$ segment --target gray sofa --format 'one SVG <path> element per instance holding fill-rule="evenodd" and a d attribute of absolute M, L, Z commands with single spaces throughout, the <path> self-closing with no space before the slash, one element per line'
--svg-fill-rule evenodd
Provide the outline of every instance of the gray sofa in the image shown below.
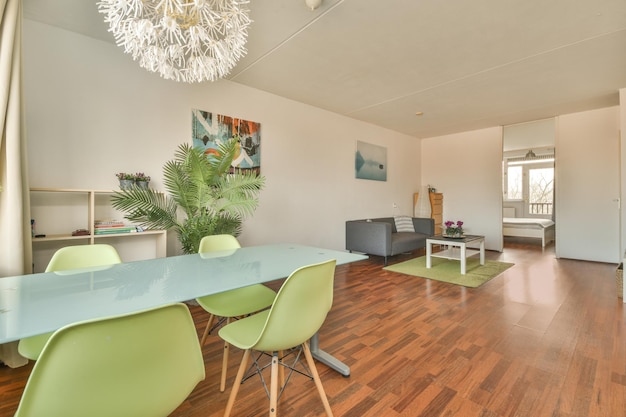
<path fill-rule="evenodd" d="M 346 249 L 352 252 L 354 251 L 373 255 L 384 256 L 384 265 L 387 265 L 387 257 L 411 251 L 426 247 L 426 237 L 434 235 L 434 220 L 430 218 L 412 218 L 415 233 L 409 232 L 397 232 L 393 216 L 392 217 L 380 218 L 346 221 Z"/>

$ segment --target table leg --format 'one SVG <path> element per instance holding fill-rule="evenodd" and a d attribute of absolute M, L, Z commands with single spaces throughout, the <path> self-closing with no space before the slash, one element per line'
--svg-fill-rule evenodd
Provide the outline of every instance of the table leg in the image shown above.
<path fill-rule="evenodd" d="M 426 268 L 431 268 L 431 261 L 432 247 L 432 243 L 428 241 L 427 240 L 426 247 Z"/>
<path fill-rule="evenodd" d="M 460 246 L 460 255 L 461 270 L 461 274 L 464 275 L 466 274 L 466 247 L 465 243 L 461 243 Z"/>
<path fill-rule="evenodd" d="M 485 243 L 483 238 L 480 242 L 480 264 L 483 265 L 485 264 Z"/>
<path fill-rule="evenodd" d="M 319 336 L 316 332 L 310 340 L 310 348 L 313 358 L 325 364 L 331 368 L 338 372 L 345 377 L 350 377 L 350 368 L 345 364 L 333 356 L 319 348 Z"/>

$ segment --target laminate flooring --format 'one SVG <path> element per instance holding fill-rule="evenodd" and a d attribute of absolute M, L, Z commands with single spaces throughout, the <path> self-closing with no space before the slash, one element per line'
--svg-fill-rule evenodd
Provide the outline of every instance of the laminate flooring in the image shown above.
<path fill-rule="evenodd" d="M 472 289 L 386 271 L 380 257 L 337 267 L 334 304 L 320 333 L 320 346 L 350 366 L 352 375 L 345 378 L 322 364 L 317 367 L 335 416 L 436 417 L 441 416 L 485 417 L 541 416 L 560 417 L 626 416 L 626 334 L 623 302 L 616 294 L 615 271 L 617 265 L 555 258 L 553 245 L 542 250 L 539 244 L 522 240 L 507 240 L 503 253 L 487 251 L 487 259 L 512 262 L 516 265 L 477 289 Z M 219 393 L 219 379 L 223 344 L 214 333 L 203 348 L 207 377 L 171 416 L 178 417 L 214 417 L 222 415 L 242 353 L 233 347 L 230 358 L 226 393 Z M 312 381 L 296 374 L 279 400 L 278 416 L 324 416 L 324 410 Z M 0 416 L 13 416 L 32 365 L 15 369 L 0 365 Z M 232 415 L 249 417 L 268 415 L 269 402 L 258 379 L 252 378 L 242 385 Z M 190 306 L 200 336 L 208 316 L 200 307 Z M 390 264 L 423 255 L 423 250 L 390 258 Z M 278 289 L 280 281 L 269 284 Z"/>

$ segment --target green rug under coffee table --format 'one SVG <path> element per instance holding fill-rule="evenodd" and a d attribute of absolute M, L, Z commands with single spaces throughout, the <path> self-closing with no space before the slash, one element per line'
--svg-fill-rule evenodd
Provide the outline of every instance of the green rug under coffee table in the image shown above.
<path fill-rule="evenodd" d="M 495 277 L 514 265 L 513 263 L 509 263 L 496 261 L 486 261 L 484 265 L 480 265 L 479 258 L 468 258 L 466 264 L 466 274 L 461 276 L 460 269 L 460 261 L 440 258 L 431 258 L 431 269 L 426 268 L 426 256 L 412 259 L 411 260 L 388 266 L 382 269 L 405 274 L 473 288 L 478 287 L 488 281 Z"/>

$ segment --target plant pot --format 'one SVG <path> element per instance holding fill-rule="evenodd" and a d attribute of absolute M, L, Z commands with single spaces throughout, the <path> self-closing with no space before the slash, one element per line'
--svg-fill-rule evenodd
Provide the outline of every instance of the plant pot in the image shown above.
<path fill-rule="evenodd" d="M 123 190 L 127 190 L 132 188 L 134 186 L 135 182 L 134 180 L 119 180 L 119 184 L 121 189 Z"/>
<path fill-rule="evenodd" d="M 136 181 L 137 188 L 138 187 L 144 189 L 148 189 L 149 183 L 149 181 Z"/>

